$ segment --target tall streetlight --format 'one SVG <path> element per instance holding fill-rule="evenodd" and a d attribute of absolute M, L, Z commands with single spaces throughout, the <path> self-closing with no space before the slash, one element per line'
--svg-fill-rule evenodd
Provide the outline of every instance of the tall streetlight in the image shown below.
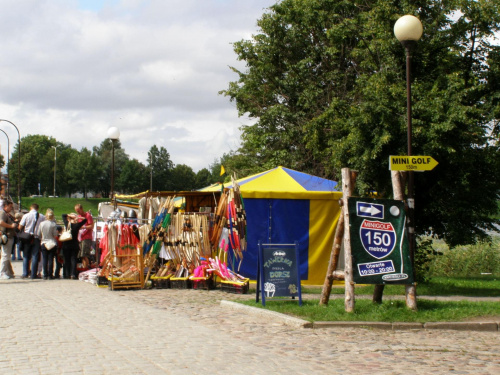
<path fill-rule="evenodd" d="M 10 183 L 9 166 L 10 148 L 10 140 L 7 133 L 4 130 L 0 129 L 0 131 L 4 133 L 6 135 L 8 143 L 7 152 L 7 185 L 6 189 L 7 193 L 7 197 L 11 198 L 10 197 Z"/>
<path fill-rule="evenodd" d="M 57 149 L 58 145 L 54 146 L 50 146 L 55 149 L 54 158 L 54 184 L 53 193 L 54 199 L 56 196 L 56 168 L 57 162 L 56 164 L 57 158 Z"/>
<path fill-rule="evenodd" d="M 120 133 L 119 129 L 116 127 L 112 127 L 110 128 L 109 128 L 107 133 L 108 137 L 111 141 L 112 145 L 112 158 L 111 179 L 111 186 L 110 199 L 114 200 L 114 167 L 115 169 L 114 160 L 114 142 L 119 139 Z M 114 206 L 116 205 L 116 201 L 115 200 Z"/>
<path fill-rule="evenodd" d="M 0 123 L 2 121 L 7 122 L 14 126 L 16 128 L 18 135 L 18 185 L 17 183 L 18 191 L 18 200 L 19 212 L 21 209 L 21 171 L 20 173 L 21 167 L 20 169 L 21 161 L 21 145 L 20 134 L 19 130 L 15 124 L 8 120 L 2 119 L 0 119 Z"/>
<path fill-rule="evenodd" d="M 150 192 L 152 192 L 153 182 L 153 173 L 152 158 L 152 154 L 150 151 Z"/>
<path fill-rule="evenodd" d="M 412 156 L 412 130 L 411 85 L 411 49 L 421 37 L 423 33 L 423 28 L 419 19 L 411 15 L 405 15 L 397 20 L 394 26 L 394 32 L 396 37 L 404 47 L 406 52 L 406 72 L 407 94 L 407 155 Z M 409 170 L 408 181 L 408 224 L 407 222 L 408 231 L 410 256 L 413 263 L 416 248 L 415 225 L 414 211 L 415 207 L 414 196 L 414 172 Z"/>

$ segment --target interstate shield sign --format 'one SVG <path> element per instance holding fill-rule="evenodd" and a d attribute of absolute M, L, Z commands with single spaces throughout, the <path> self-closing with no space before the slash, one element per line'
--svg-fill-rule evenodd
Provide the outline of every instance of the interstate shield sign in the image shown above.
<path fill-rule="evenodd" d="M 348 203 L 352 258 L 353 278 L 356 283 L 367 284 L 413 284 L 413 269 L 410 258 L 408 240 L 406 233 L 406 215 L 403 201 L 380 199 L 349 197 Z"/>

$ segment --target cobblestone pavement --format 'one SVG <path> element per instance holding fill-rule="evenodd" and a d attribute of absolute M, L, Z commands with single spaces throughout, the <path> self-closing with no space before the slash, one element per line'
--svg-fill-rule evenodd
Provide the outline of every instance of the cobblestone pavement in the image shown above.
<path fill-rule="evenodd" d="M 478 332 L 435 330 L 389 331 L 347 328 L 325 329 L 294 328 L 236 311 L 229 311 L 220 306 L 221 299 L 254 298 L 253 296 L 237 296 L 218 291 L 160 289 L 133 291 L 111 291 L 84 282 L 67 280 L 29 281 L 17 278 L 0 282 L 0 309 L 3 318 L 0 323 L 0 374 L 293 374 L 353 374 L 357 373 L 386 374 L 500 374 L 500 334 L 496 332 Z M 21 262 L 14 262 L 17 276 Z"/>

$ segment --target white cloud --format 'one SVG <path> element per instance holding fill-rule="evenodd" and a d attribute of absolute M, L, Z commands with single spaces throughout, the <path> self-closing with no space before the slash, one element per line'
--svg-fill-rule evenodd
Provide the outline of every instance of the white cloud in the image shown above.
<path fill-rule="evenodd" d="M 257 31 L 256 21 L 275 0 L 234 1 L 212 0 L 92 0 L 4 0 L 0 17 L 0 73 L 0 117 L 15 122 L 23 136 L 30 134 L 45 134 L 79 149 L 99 145 L 106 136 L 107 127 L 116 126 L 120 129 L 122 146 L 130 156 L 146 163 L 148 149 L 154 145 L 165 147 L 175 164 L 186 164 L 197 170 L 206 167 L 225 152 L 239 147 L 239 126 L 249 121 L 238 117 L 235 105 L 217 93 L 238 77 L 229 70 L 228 65 L 243 67 L 232 50 L 231 43 L 246 38 Z M 16 130 L 1 126 L 9 135 L 11 146 L 17 138 Z M 7 142 L 0 136 L 3 151 Z"/>

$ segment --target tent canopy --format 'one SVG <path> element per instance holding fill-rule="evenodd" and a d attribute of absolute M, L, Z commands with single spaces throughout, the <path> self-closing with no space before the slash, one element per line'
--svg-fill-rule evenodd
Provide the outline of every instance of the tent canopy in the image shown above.
<path fill-rule="evenodd" d="M 279 166 L 273 169 L 237 180 L 237 182 L 240 186 L 243 198 L 260 198 L 295 199 L 334 199 L 342 193 L 338 191 L 338 183 L 334 181 L 325 179 Z M 220 191 L 221 185 L 217 184 L 201 190 L 204 191 Z M 226 188 L 232 188 L 232 183 L 224 186 Z"/>

